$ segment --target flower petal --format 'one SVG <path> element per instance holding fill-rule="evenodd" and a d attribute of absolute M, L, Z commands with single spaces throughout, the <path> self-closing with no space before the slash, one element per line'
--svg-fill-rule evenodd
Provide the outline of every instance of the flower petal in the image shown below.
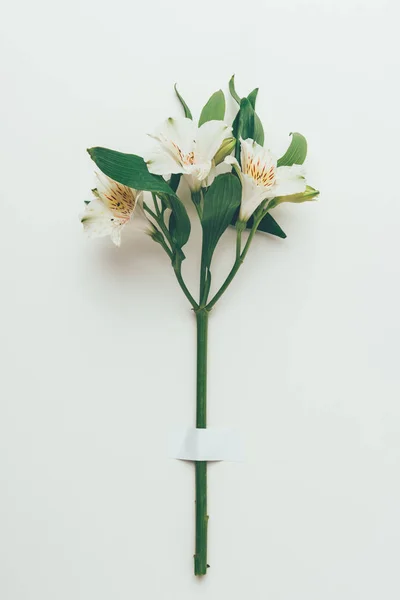
<path fill-rule="evenodd" d="M 300 165 L 294 165 L 290 166 L 286 166 L 278 167 L 276 173 L 276 181 L 273 187 L 274 196 L 285 196 L 304 192 L 306 188 L 306 181 L 304 177 L 304 168 Z"/>
<path fill-rule="evenodd" d="M 231 165 L 235 171 L 242 183 L 242 178 L 243 176 L 239 163 L 235 157 L 230 155 L 225 158 L 223 162 L 226 164 Z"/>
<path fill-rule="evenodd" d="M 215 120 L 211 121 L 207 121 L 198 129 L 195 152 L 196 162 L 203 162 L 212 160 L 220 147 L 223 140 L 231 134 L 232 128 L 224 123 L 223 121 L 218 121 Z"/>
<path fill-rule="evenodd" d="M 191 175 L 201 182 L 207 177 L 211 169 L 212 165 L 211 159 L 200 163 L 196 163 L 192 165 L 187 166 L 185 171 L 187 175 Z"/>
<path fill-rule="evenodd" d="M 253 178 L 246 174 L 242 174 L 242 198 L 239 216 L 240 220 L 247 222 L 248 220 L 256 209 L 266 198 L 266 189 L 262 186 L 257 185 Z"/>
<path fill-rule="evenodd" d="M 242 169 L 244 173 L 249 173 L 252 167 L 259 171 L 263 168 L 268 171 L 271 167 L 276 167 L 277 161 L 276 157 L 268 149 L 263 147 L 253 140 L 249 138 L 245 140 L 240 139 L 241 145 L 241 159 Z"/>
<path fill-rule="evenodd" d="M 151 173 L 155 174 L 164 175 L 175 174 L 184 172 L 188 157 L 194 152 L 195 143 L 195 139 L 197 128 L 193 121 L 187 118 L 182 118 L 174 119 L 170 118 L 163 123 L 158 132 L 150 136 L 160 144 L 159 148 L 151 151 L 145 155 L 145 160 Z"/>
<path fill-rule="evenodd" d="M 184 171 L 183 167 L 178 160 L 178 159 L 173 156 L 173 153 L 167 150 L 163 146 L 152 150 L 146 153 L 144 158 L 150 173 L 158 175 L 167 175 L 181 173 Z"/>
<path fill-rule="evenodd" d="M 135 208 L 138 192 L 135 190 L 129 187 L 119 183 L 101 173 L 96 173 L 98 183 L 97 186 L 97 195 L 107 208 L 112 211 L 115 217 L 123 219 L 129 219 Z"/>
<path fill-rule="evenodd" d="M 160 132 L 162 138 L 172 141 L 180 149 L 183 154 L 187 155 L 194 150 L 195 140 L 197 131 L 197 127 L 193 120 L 186 118 L 169 118 L 163 125 Z"/>
<path fill-rule="evenodd" d="M 85 234 L 90 238 L 102 237 L 110 235 L 112 240 L 116 245 L 120 246 L 121 237 L 120 235 L 123 228 L 127 221 L 126 220 L 115 217 L 113 212 L 104 204 L 102 200 L 95 198 L 87 207 L 81 219 Z"/>
<path fill-rule="evenodd" d="M 231 171 L 231 165 L 225 160 L 223 161 L 217 165 L 212 167 L 205 181 L 204 182 L 205 187 L 209 187 L 213 182 L 216 177 L 221 174 L 230 173 Z"/>

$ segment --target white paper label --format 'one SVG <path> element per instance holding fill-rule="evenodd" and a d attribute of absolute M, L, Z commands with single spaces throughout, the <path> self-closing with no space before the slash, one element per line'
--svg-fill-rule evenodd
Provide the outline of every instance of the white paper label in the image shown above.
<path fill-rule="evenodd" d="M 239 433 L 235 430 L 226 428 L 210 428 L 204 429 L 188 428 L 173 431 L 170 435 L 169 442 L 168 455 L 172 458 L 191 461 L 228 461 L 239 462 L 243 461 L 243 447 Z"/>

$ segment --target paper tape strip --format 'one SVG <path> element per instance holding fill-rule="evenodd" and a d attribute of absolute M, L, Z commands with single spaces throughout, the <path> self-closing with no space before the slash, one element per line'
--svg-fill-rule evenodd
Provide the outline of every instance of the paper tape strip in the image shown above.
<path fill-rule="evenodd" d="M 196 461 L 227 461 L 240 462 L 244 460 L 243 445 L 239 434 L 235 429 L 221 428 L 210 428 L 204 429 L 186 428 L 171 432 L 168 445 L 168 453 L 169 457 L 181 460 Z"/>

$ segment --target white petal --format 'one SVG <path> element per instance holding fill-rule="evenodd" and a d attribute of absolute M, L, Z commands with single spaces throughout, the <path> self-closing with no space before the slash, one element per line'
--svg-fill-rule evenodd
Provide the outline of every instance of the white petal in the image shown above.
<path fill-rule="evenodd" d="M 252 165 L 261 171 L 264 166 L 266 171 L 272 167 L 276 167 L 277 159 L 268 149 L 261 146 L 252 139 L 249 138 L 245 140 L 241 139 L 241 161 L 243 173 L 247 173 Z"/>
<path fill-rule="evenodd" d="M 242 198 L 240 210 L 239 219 L 243 221 L 247 221 L 256 209 L 266 197 L 266 191 L 264 187 L 257 185 L 253 178 L 248 175 L 244 174 L 242 176 Z"/>
<path fill-rule="evenodd" d="M 81 219 L 85 234 L 90 238 L 102 237 L 110 235 L 116 245 L 120 245 L 120 232 L 127 221 L 115 217 L 112 211 L 108 209 L 100 199 L 94 198 L 87 207 Z"/>
<path fill-rule="evenodd" d="M 194 152 L 195 142 L 197 127 L 191 119 L 185 118 L 173 119 L 171 118 L 164 122 L 158 131 L 152 136 L 159 144 L 159 148 L 153 150 L 146 154 L 145 160 L 148 165 L 149 171 L 154 174 L 165 175 L 185 172 L 186 157 Z"/>
<path fill-rule="evenodd" d="M 179 159 L 179 153 L 177 149 L 181 151 L 183 155 L 187 155 L 194 150 L 197 127 L 193 121 L 193 120 L 186 118 L 180 118 L 176 119 L 170 118 L 164 122 L 156 133 L 150 136 L 157 140 L 169 152 L 174 152 Z"/>
<path fill-rule="evenodd" d="M 234 169 L 242 182 L 243 175 L 238 161 L 237 160 L 234 156 L 229 155 L 225 158 L 223 162 L 226 164 L 231 165 Z"/>
<path fill-rule="evenodd" d="M 146 153 L 144 158 L 150 173 L 160 175 L 166 175 L 182 173 L 184 169 L 177 159 L 164 147 L 158 147 Z"/>
<path fill-rule="evenodd" d="M 194 150 L 195 141 L 197 132 L 197 127 L 193 120 L 186 118 L 176 118 L 178 119 L 169 118 L 163 125 L 160 134 L 168 140 L 170 140 L 176 144 L 184 155 L 188 154 Z"/>
<path fill-rule="evenodd" d="M 196 159 L 196 162 L 211 161 L 220 147 L 223 140 L 230 135 L 232 128 L 221 121 L 217 121 L 209 121 L 203 124 L 199 129 L 197 135 L 195 155 Z"/>
<path fill-rule="evenodd" d="M 306 188 L 306 181 L 304 178 L 304 168 L 300 165 L 295 165 L 291 166 L 286 166 L 278 167 L 276 173 L 276 181 L 273 187 L 274 196 L 268 196 L 271 197 L 284 196 L 303 192 Z"/>
<path fill-rule="evenodd" d="M 184 174 L 184 178 L 192 192 L 198 191 L 205 186 L 205 182 L 210 172 L 212 167 L 212 161 L 208 161 L 200 164 L 188 165 L 185 169 Z"/>
<path fill-rule="evenodd" d="M 100 194 L 102 194 L 107 193 L 107 192 L 112 184 L 113 180 L 107 177 L 104 173 L 100 172 L 95 172 L 95 174 L 97 182 L 97 189 Z"/>
<path fill-rule="evenodd" d="M 231 171 L 231 165 L 227 162 L 225 160 L 216 166 L 212 167 L 204 183 L 205 186 L 208 187 L 212 184 L 215 178 L 216 177 L 221 174 L 230 173 Z"/>
<path fill-rule="evenodd" d="M 121 243 L 121 234 L 123 226 L 121 226 L 113 229 L 113 230 L 111 233 L 111 239 L 116 246 L 119 247 L 120 247 Z"/>
<path fill-rule="evenodd" d="M 186 174 L 191 175 L 200 182 L 204 180 L 208 175 L 211 169 L 212 165 L 211 159 L 200 163 L 196 163 L 192 165 L 187 166 L 185 170 Z"/>

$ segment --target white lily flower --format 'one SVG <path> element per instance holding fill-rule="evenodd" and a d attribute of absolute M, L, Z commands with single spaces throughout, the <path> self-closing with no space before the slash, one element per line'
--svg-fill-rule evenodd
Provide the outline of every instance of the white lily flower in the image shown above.
<path fill-rule="evenodd" d="M 252 139 L 241 140 L 241 171 L 237 160 L 229 155 L 225 160 L 228 164 L 232 164 L 237 171 L 242 183 L 242 197 L 239 220 L 247 222 L 258 206 L 265 200 L 304 192 L 306 188 L 306 182 L 303 175 L 303 169 L 301 165 L 285 166 L 278 167 L 276 157 L 267 149 L 261 146 Z"/>
<path fill-rule="evenodd" d="M 94 198 L 87 206 L 85 211 L 81 219 L 86 235 L 90 238 L 107 236 L 109 235 L 116 246 L 120 246 L 122 230 L 131 219 L 134 211 L 141 196 L 141 192 L 121 184 L 109 178 L 101 173 L 96 173 L 98 182 L 97 187 L 93 192 Z"/>
<path fill-rule="evenodd" d="M 182 118 L 174 119 L 170 118 L 162 126 L 159 132 L 152 136 L 159 143 L 158 147 L 148 153 L 145 159 L 151 173 L 159 175 L 166 175 L 182 173 L 187 181 L 192 191 L 198 191 L 202 187 L 202 183 L 208 176 L 212 167 L 212 162 L 224 139 L 230 135 L 232 128 L 221 121 L 209 121 L 198 127 L 190 118 Z"/>

